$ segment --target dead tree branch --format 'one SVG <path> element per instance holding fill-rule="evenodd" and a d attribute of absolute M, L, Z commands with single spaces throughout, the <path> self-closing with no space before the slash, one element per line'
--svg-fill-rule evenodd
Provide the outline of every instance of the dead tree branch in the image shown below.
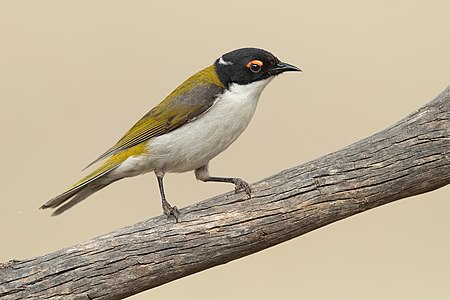
<path fill-rule="evenodd" d="M 13 261 L 0 265 L 0 298 L 7 299 L 31 298 L 36 299 L 120 299 L 183 277 L 259 251 L 363 211 L 400 199 L 434 190 L 448 184 L 450 180 L 450 87 L 435 99 L 396 124 L 376 134 L 333 153 L 307 163 L 281 172 L 252 185 L 253 199 L 243 200 L 242 195 L 226 194 L 192 205 L 181 210 L 180 222 L 176 224 L 159 216 L 50 254 L 21 261 Z"/>

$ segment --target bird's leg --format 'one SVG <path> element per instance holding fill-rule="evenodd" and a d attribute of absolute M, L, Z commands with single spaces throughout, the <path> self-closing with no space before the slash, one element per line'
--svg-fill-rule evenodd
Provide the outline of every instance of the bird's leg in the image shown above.
<path fill-rule="evenodd" d="M 175 206 L 172 207 L 167 201 L 165 195 L 164 189 L 163 182 L 164 173 L 159 173 L 161 172 L 155 173 L 158 181 L 159 187 L 162 203 L 162 208 L 164 213 L 167 217 L 168 220 L 172 215 L 178 223 L 178 219 L 180 214 L 178 208 Z"/>
<path fill-rule="evenodd" d="M 251 199 L 251 190 L 249 184 L 243 180 L 239 178 L 219 177 L 213 177 L 209 175 L 208 166 L 209 165 L 205 165 L 195 170 L 195 175 L 197 179 L 206 182 L 210 181 L 211 182 L 220 182 L 233 183 L 235 186 L 235 193 L 237 193 L 242 190 L 245 192 L 249 199 L 250 197 Z"/>

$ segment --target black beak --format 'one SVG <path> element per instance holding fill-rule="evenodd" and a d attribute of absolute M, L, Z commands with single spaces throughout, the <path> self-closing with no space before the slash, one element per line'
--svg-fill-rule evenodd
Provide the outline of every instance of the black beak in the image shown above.
<path fill-rule="evenodd" d="M 291 71 L 297 71 L 301 72 L 302 70 L 299 68 L 293 65 L 287 63 L 281 62 L 279 62 L 274 68 L 270 70 L 270 72 L 272 75 L 276 75 L 280 74 L 284 72 Z"/>

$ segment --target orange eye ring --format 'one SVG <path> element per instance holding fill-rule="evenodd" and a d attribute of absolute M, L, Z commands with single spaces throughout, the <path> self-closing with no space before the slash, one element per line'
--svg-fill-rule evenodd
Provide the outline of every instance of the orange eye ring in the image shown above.
<path fill-rule="evenodd" d="M 253 73 L 257 73 L 262 70 L 261 69 L 263 65 L 263 62 L 259 60 L 255 59 L 246 64 L 245 66 L 250 69 Z"/>
<path fill-rule="evenodd" d="M 246 67 L 250 69 L 253 73 L 258 73 L 261 69 L 263 65 L 263 62 L 259 60 L 252 60 L 246 64 Z"/>
<path fill-rule="evenodd" d="M 251 64 L 249 67 L 250 71 L 254 73 L 257 73 L 261 71 L 261 66 L 256 64 Z"/>
<path fill-rule="evenodd" d="M 260 66 L 261 67 L 263 66 L 263 62 L 259 60 L 253 60 L 249 62 L 248 62 L 246 66 L 248 68 L 250 68 L 251 64 L 255 64 Z"/>

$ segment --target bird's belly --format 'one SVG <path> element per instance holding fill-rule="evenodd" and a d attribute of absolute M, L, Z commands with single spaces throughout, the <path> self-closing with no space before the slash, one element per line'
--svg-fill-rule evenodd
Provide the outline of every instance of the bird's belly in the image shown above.
<path fill-rule="evenodd" d="M 208 163 L 213 158 L 230 146 L 233 141 L 239 136 L 242 131 L 227 132 L 222 135 L 216 131 L 206 130 L 198 128 L 201 132 L 189 133 L 182 135 L 175 134 L 167 136 L 168 140 L 158 138 L 149 143 L 150 152 L 149 155 L 154 169 L 166 172 L 184 172 L 196 169 Z"/>
<path fill-rule="evenodd" d="M 214 112 L 208 112 L 207 114 L 169 133 L 159 137 L 154 138 L 148 145 L 149 151 L 149 157 L 152 162 L 154 169 L 166 172 L 184 172 L 196 169 L 206 164 L 213 158 L 230 146 L 245 129 L 249 123 L 252 113 L 248 112 L 246 116 L 242 116 L 241 120 L 234 122 L 228 118 L 221 117 L 209 114 Z"/>

